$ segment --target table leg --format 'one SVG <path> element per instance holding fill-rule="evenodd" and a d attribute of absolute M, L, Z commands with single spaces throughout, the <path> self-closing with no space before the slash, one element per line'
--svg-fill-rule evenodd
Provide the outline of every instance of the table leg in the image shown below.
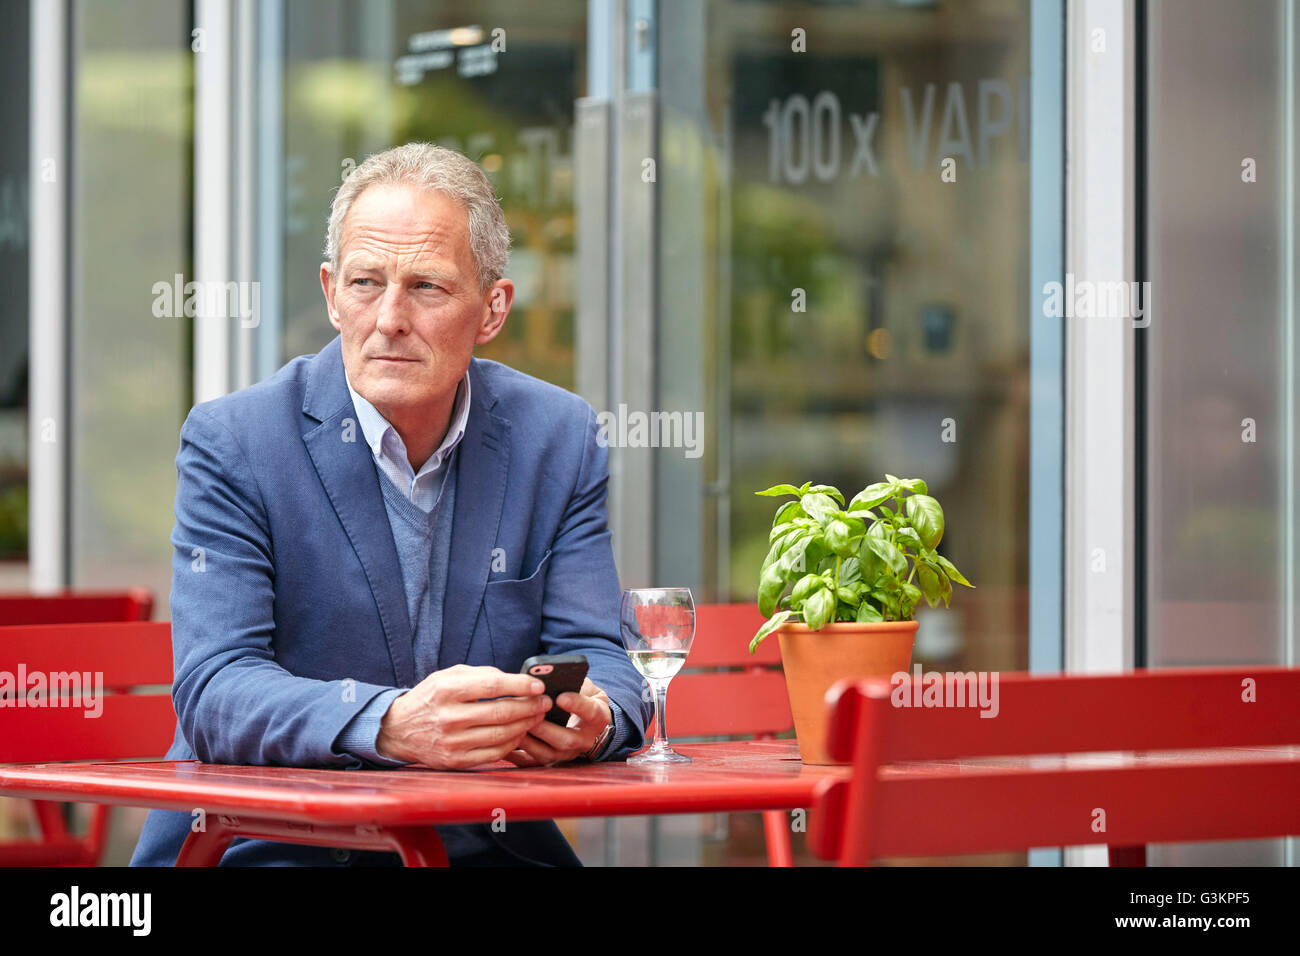
<path fill-rule="evenodd" d="M 177 857 L 176 867 L 215 867 L 235 836 L 219 821 L 213 821 L 212 825 L 205 824 L 205 829 L 200 831 L 190 831 Z"/>
<path fill-rule="evenodd" d="M 444 867 L 449 865 L 444 845 L 432 825 L 422 827 L 395 828 L 387 832 L 393 837 L 393 845 L 399 853 L 405 866 Z"/>
<path fill-rule="evenodd" d="M 1144 844 L 1135 846 L 1108 846 L 1108 859 L 1110 867 L 1146 867 L 1146 848 Z"/>
<path fill-rule="evenodd" d="M 261 819 L 208 815 L 205 831 L 189 833 L 177 859 L 177 866 L 217 866 L 233 838 L 266 839 L 279 842 L 353 849 L 398 852 L 405 866 L 449 866 L 445 848 L 433 826 L 396 827 L 320 825 Z"/>

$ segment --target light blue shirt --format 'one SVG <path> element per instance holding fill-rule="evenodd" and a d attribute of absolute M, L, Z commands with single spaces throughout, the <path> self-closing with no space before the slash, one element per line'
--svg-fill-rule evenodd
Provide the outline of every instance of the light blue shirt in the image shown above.
<path fill-rule="evenodd" d="M 425 514 L 430 513 L 438 501 L 450 455 L 465 434 L 471 396 L 468 369 L 458 386 L 447 432 L 438 448 L 417 472 L 411 467 L 405 444 L 397 431 L 368 400 L 357 393 L 347 380 L 347 385 L 364 439 L 371 450 L 376 465 L 395 487 Z M 377 752 L 377 738 L 383 717 L 391 703 L 408 688 L 388 691 L 376 697 L 352 719 L 339 736 L 336 746 L 374 764 L 389 767 L 401 766 L 402 762 L 385 757 Z M 614 732 L 596 759 L 620 747 L 628 735 L 630 724 L 618 705 L 609 701 Z"/>
<path fill-rule="evenodd" d="M 458 386 L 448 429 L 440 446 L 421 466 L 418 473 L 412 470 L 404 442 L 396 430 L 369 401 L 357 393 L 348 381 L 348 387 L 365 441 L 371 449 L 376 465 L 409 500 L 427 514 L 431 511 L 437 499 L 445 464 L 452 450 L 462 440 L 468 418 L 470 399 L 470 379 L 467 371 Z"/>

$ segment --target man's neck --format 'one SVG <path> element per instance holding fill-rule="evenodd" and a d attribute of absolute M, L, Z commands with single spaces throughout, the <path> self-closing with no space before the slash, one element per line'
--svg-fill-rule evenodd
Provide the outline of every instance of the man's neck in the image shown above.
<path fill-rule="evenodd" d="M 427 406 L 419 409 L 387 409 L 376 405 L 377 409 L 396 431 L 404 444 L 412 470 L 416 473 L 441 445 L 449 429 L 456 396 L 460 386 L 451 395 L 431 408 Z"/>

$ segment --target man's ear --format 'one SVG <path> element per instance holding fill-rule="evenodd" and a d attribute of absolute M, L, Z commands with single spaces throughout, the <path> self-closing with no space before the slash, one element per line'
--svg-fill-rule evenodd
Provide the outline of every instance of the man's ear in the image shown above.
<path fill-rule="evenodd" d="M 504 324 L 513 302 L 514 286 L 511 280 L 503 278 L 496 281 L 487 291 L 484 306 L 484 316 L 475 339 L 475 345 L 485 345 L 497 336 Z"/>
<path fill-rule="evenodd" d="M 337 331 L 341 331 L 341 324 L 336 311 L 334 299 L 335 285 L 330 263 L 322 261 L 320 271 L 320 278 L 322 289 L 326 302 L 330 323 Z"/>

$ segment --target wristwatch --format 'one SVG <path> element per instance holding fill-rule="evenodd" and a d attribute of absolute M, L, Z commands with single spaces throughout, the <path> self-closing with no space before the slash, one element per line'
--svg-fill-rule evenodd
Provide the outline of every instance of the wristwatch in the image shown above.
<path fill-rule="evenodd" d="M 592 747 L 584 756 L 587 761 L 591 762 L 595 762 L 598 754 L 600 754 L 614 733 L 614 723 L 611 710 L 611 719 L 605 728 L 597 737 Z"/>

